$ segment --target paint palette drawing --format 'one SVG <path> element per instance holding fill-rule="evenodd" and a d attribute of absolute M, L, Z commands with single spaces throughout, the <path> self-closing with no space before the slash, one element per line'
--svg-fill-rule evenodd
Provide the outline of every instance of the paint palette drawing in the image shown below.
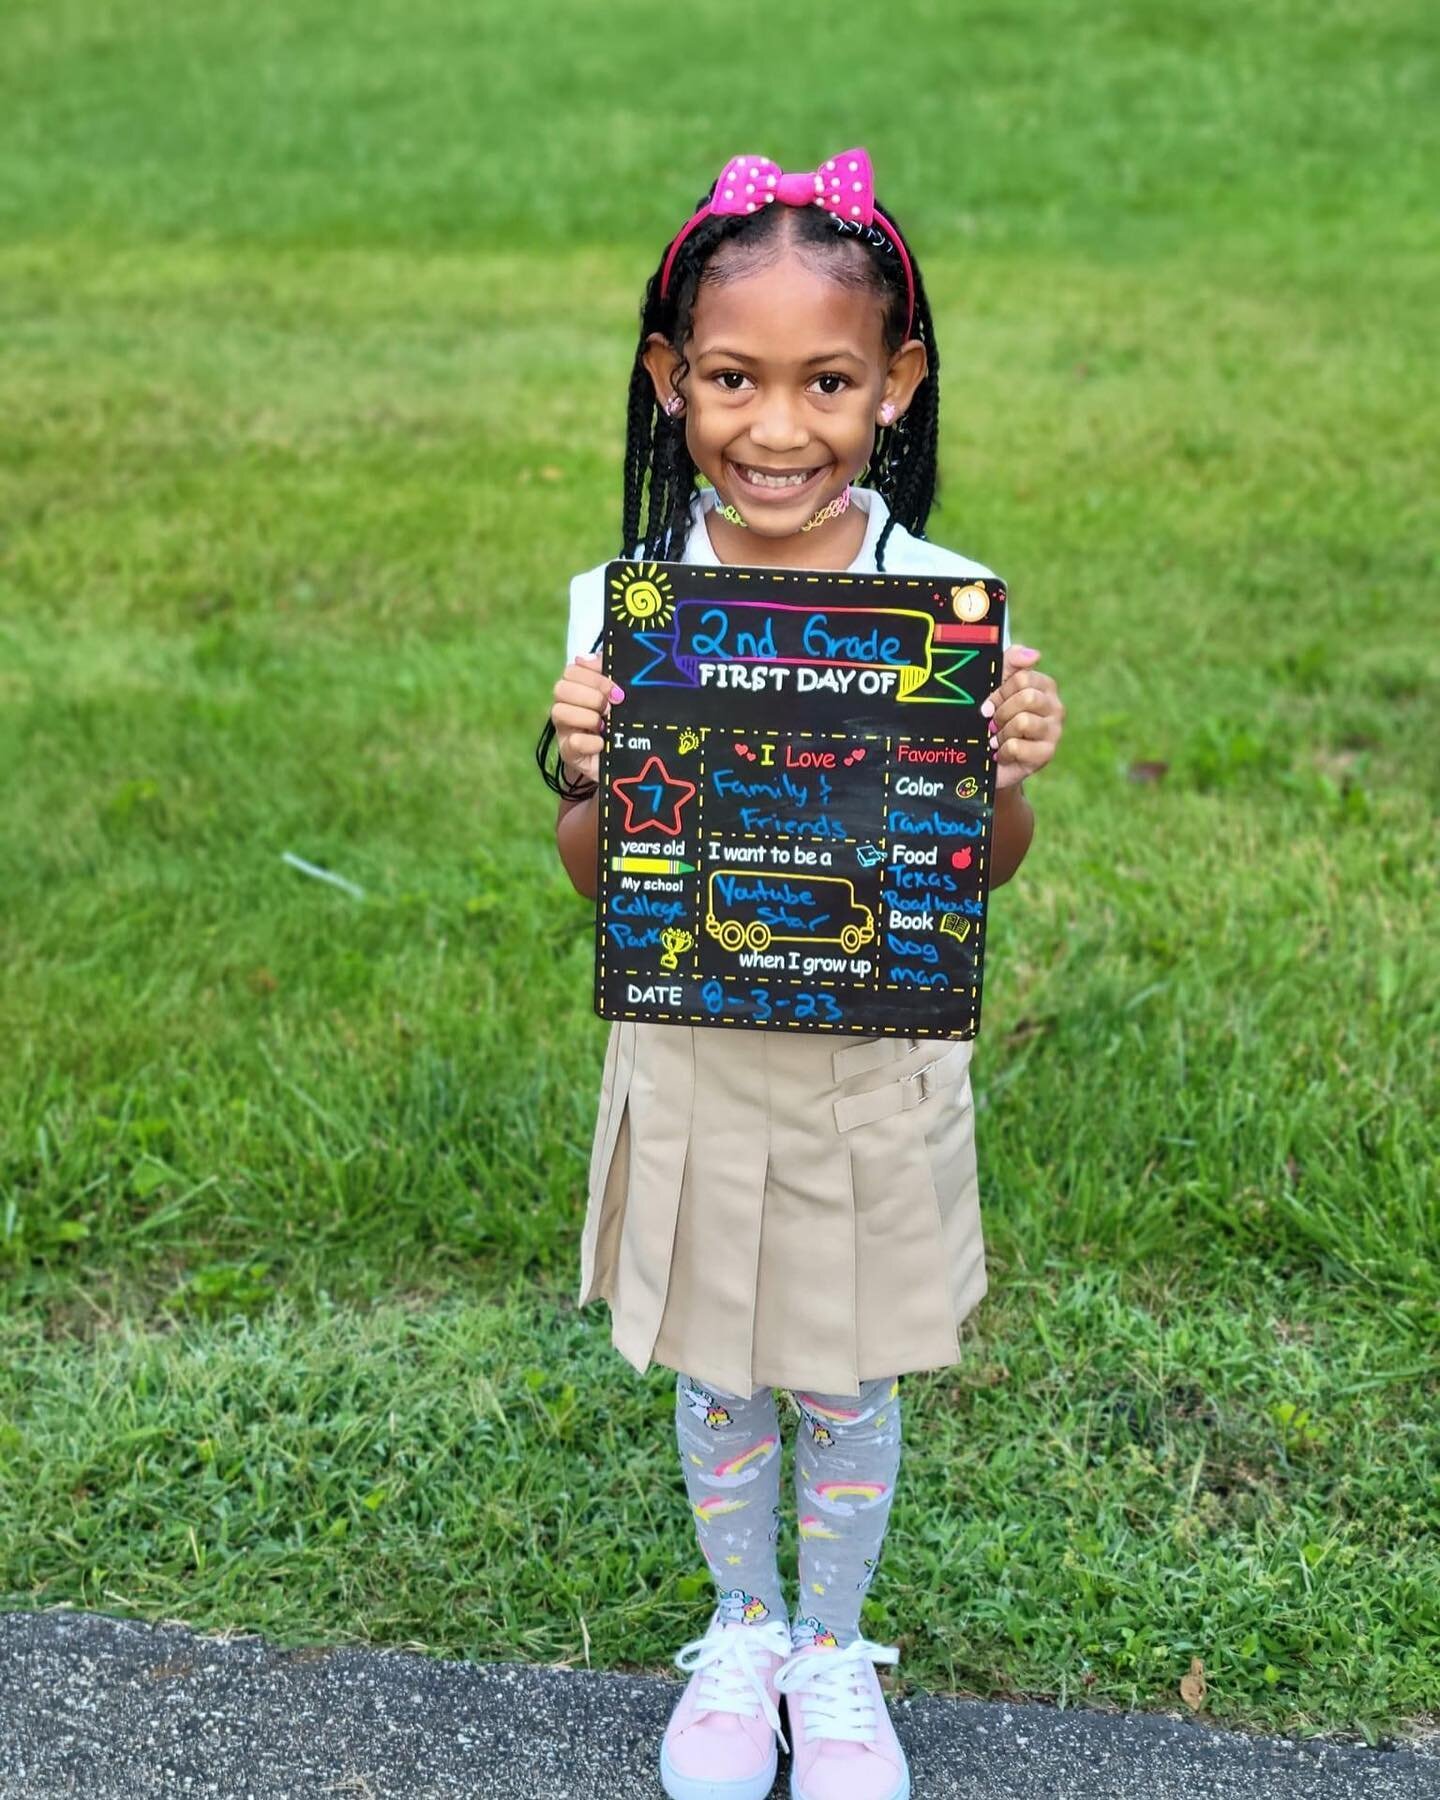
<path fill-rule="evenodd" d="M 607 566 L 604 666 L 626 695 L 614 709 L 601 763 L 595 1008 L 603 1018 L 739 1028 L 970 1038 L 979 1024 L 995 770 L 979 705 L 1000 680 L 1006 587 L 998 581 L 618 561 Z"/>

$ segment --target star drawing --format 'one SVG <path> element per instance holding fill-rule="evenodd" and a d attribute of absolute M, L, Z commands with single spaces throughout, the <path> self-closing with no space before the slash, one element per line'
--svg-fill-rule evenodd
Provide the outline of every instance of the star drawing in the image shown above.
<path fill-rule="evenodd" d="M 637 774 L 612 781 L 612 788 L 620 797 L 627 811 L 623 831 L 632 835 L 648 829 L 654 829 L 673 838 L 681 832 L 681 810 L 697 793 L 697 784 L 670 776 L 660 756 L 652 754 Z"/>

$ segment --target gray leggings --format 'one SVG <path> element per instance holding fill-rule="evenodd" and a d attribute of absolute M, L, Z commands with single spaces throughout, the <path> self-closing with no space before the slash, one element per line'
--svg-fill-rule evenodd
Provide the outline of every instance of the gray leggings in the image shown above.
<path fill-rule="evenodd" d="M 898 1377 L 865 1382 L 858 1397 L 793 1393 L 801 1417 L 796 1430 L 795 1489 L 799 1534 L 800 1602 L 791 1632 L 796 1648 L 817 1641 L 847 1645 L 859 1635 L 860 1606 L 878 1565 L 898 1469 L 901 1437 Z M 682 1468 L 702 1551 L 716 1583 L 721 1620 L 752 1624 L 788 1617 L 776 1556 L 780 1519 L 780 1439 L 775 1389 L 763 1388 L 744 1400 L 680 1375 L 677 1387 L 676 1423 Z"/>

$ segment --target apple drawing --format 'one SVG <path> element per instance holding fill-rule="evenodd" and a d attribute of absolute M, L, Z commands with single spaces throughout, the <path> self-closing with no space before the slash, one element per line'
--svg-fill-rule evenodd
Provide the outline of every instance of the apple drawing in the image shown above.
<path fill-rule="evenodd" d="M 968 846 L 952 853 L 951 861 L 952 867 L 958 870 L 963 870 L 971 866 L 972 856 L 972 849 Z"/>

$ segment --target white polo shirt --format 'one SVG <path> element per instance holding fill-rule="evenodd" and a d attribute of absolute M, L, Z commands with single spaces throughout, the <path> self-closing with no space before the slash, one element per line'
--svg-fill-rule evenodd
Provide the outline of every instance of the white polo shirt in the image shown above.
<path fill-rule="evenodd" d="M 886 574 L 939 576 L 959 580 L 996 578 L 990 569 L 955 552 L 915 537 L 897 522 L 886 545 Z M 604 625 L 604 564 L 575 575 L 571 582 L 566 662 L 593 649 Z M 879 493 L 864 487 L 850 487 L 851 503 L 868 513 L 867 528 L 858 553 L 845 572 L 876 572 L 875 547 L 890 515 L 887 503 Z M 718 500 L 714 488 L 701 489 L 692 503 L 692 524 L 681 561 L 720 566 L 707 529 L 707 516 Z M 1002 648 L 1011 643 L 1008 602 L 1005 608 Z M 633 553 L 637 558 L 643 555 L 643 545 Z"/>

